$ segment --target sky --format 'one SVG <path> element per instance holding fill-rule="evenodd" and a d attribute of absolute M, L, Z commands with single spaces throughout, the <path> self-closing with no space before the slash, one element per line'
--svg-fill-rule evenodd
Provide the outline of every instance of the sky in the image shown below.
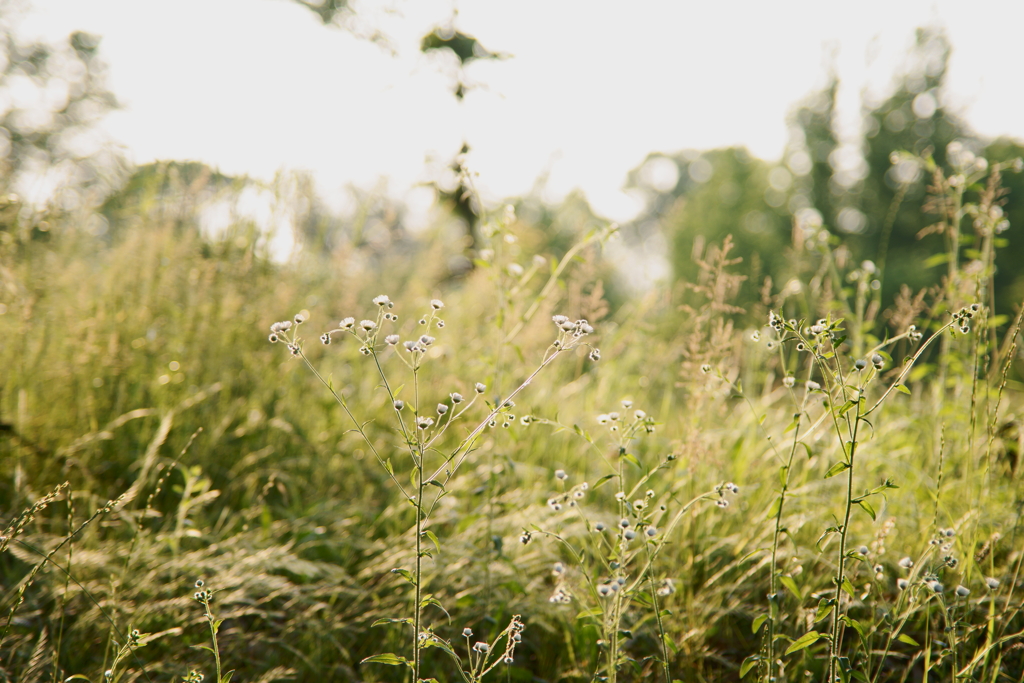
<path fill-rule="evenodd" d="M 468 161 L 484 199 L 492 202 L 538 189 L 551 202 L 582 189 L 597 212 L 614 220 L 627 220 L 640 209 L 639 197 L 622 190 L 627 174 L 650 153 L 744 145 L 762 159 L 780 159 L 787 140 L 786 116 L 795 103 L 824 83 L 829 61 L 840 77 L 839 132 L 852 140 L 859 129 L 862 98 L 886 96 L 901 68 L 917 26 L 944 26 L 954 47 L 944 101 L 983 135 L 1024 137 L 1024 95 L 1017 34 L 1024 23 L 1024 2 L 862 1 L 691 2 L 687 1 L 497 0 L 384 0 L 359 4 L 361 26 L 378 29 L 390 38 L 390 50 L 338 28 L 324 27 L 312 13 L 289 0 L 33 0 L 19 30 L 22 34 L 58 42 L 77 29 L 99 34 L 112 90 L 124 106 L 105 120 L 102 127 L 132 162 L 197 159 L 228 173 L 271 179 L 279 170 L 308 170 L 329 206 L 345 207 L 345 186 L 382 187 L 414 208 L 430 201 L 425 186 L 466 141 L 472 149 Z M 452 59 L 419 53 L 419 39 L 434 27 L 453 23 L 508 59 L 473 62 L 466 75 L 476 86 L 460 104 L 452 94 Z"/>

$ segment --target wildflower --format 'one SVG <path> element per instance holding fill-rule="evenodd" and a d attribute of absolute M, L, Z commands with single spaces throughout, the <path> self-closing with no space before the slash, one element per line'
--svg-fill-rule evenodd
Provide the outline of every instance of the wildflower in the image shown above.
<path fill-rule="evenodd" d="M 760 334 L 758 330 L 756 330 L 752 332 L 751 336 L 751 340 L 756 343 L 760 341 Z"/>
<path fill-rule="evenodd" d="M 468 627 L 467 627 L 463 629 L 462 635 L 467 638 L 468 638 L 472 637 L 473 633 L 473 631 Z"/>
<path fill-rule="evenodd" d="M 324 345 L 329 345 L 331 342 L 331 338 L 329 334 L 325 333 L 321 335 L 320 340 Z"/>
<path fill-rule="evenodd" d="M 724 488 L 734 494 L 738 494 L 739 490 L 738 486 L 731 482 L 729 482 L 724 485 Z"/>
<path fill-rule="evenodd" d="M 624 533 L 624 538 L 627 540 L 632 540 L 636 537 L 636 533 L 632 530 L 626 530 Z"/>
<path fill-rule="evenodd" d="M 909 557 L 904 557 L 897 563 L 901 568 L 908 569 L 912 568 L 914 564 L 913 560 Z"/>
<path fill-rule="evenodd" d="M 557 576 L 562 575 L 565 571 L 565 565 L 561 562 L 556 562 L 553 567 L 553 575 Z"/>
<path fill-rule="evenodd" d="M 721 508 L 725 508 L 729 506 L 729 501 L 723 498 L 716 501 L 716 505 Z"/>
<path fill-rule="evenodd" d="M 599 522 L 595 524 L 595 530 L 599 532 L 603 532 L 606 528 L 605 524 L 600 522 Z"/>
<path fill-rule="evenodd" d="M 277 333 L 286 332 L 291 329 L 292 325 L 292 321 L 283 321 L 274 323 L 271 327 L 271 331 Z"/>
<path fill-rule="evenodd" d="M 1000 581 L 998 579 L 991 577 L 986 577 L 985 580 L 986 585 L 990 590 L 994 590 L 998 589 L 1000 585 Z"/>
<path fill-rule="evenodd" d="M 532 534 L 528 531 L 524 530 L 519 539 L 522 544 L 525 545 L 529 543 L 532 539 Z"/>
<path fill-rule="evenodd" d="M 666 578 L 656 592 L 658 596 L 665 597 L 674 593 L 675 589 L 674 581 L 670 578 Z"/>
<path fill-rule="evenodd" d="M 434 419 L 427 417 L 420 417 L 418 420 L 417 425 L 421 430 L 425 430 L 434 424 Z"/>
<path fill-rule="evenodd" d="M 783 385 L 788 388 L 794 387 L 795 383 L 795 378 L 791 376 L 788 376 L 783 379 Z"/>
<path fill-rule="evenodd" d="M 422 346 L 427 347 L 431 345 L 435 342 L 435 338 L 427 335 L 422 335 L 418 341 Z"/>
<path fill-rule="evenodd" d="M 816 391 L 821 389 L 821 385 L 815 381 L 811 380 L 806 382 L 806 387 L 808 391 Z"/>
<path fill-rule="evenodd" d="M 407 351 L 412 352 L 420 350 L 420 349 L 417 343 L 413 341 L 407 341 L 402 344 Z"/>
<path fill-rule="evenodd" d="M 528 426 L 532 421 L 532 417 L 528 415 L 520 417 L 520 421 L 521 425 L 526 426 Z"/>
<path fill-rule="evenodd" d="M 810 333 L 816 336 L 821 334 L 825 331 L 825 327 L 821 324 L 817 324 L 810 327 Z"/>
<path fill-rule="evenodd" d="M 651 526 L 647 527 L 646 532 L 645 532 L 647 536 L 652 538 L 657 535 L 657 530 L 654 526 Z"/>
<path fill-rule="evenodd" d="M 373 303 L 381 307 L 386 307 L 391 308 L 395 305 L 391 301 L 387 295 L 381 295 L 373 298 Z"/>
<path fill-rule="evenodd" d="M 397 345 L 400 340 L 400 336 L 396 334 L 392 334 L 385 337 L 385 342 L 392 346 Z"/>
<path fill-rule="evenodd" d="M 486 389 L 486 385 L 482 384 L 484 383 L 476 383 L 475 386 L 475 391 L 479 394 L 483 394 Z"/>
<path fill-rule="evenodd" d="M 445 324 L 444 320 L 443 320 L 438 319 L 435 323 L 438 329 L 440 329 L 444 328 Z"/>
<path fill-rule="evenodd" d="M 932 591 L 936 593 L 940 593 L 944 591 L 944 587 L 943 584 L 936 580 L 931 581 L 927 584 L 932 590 Z"/>
<path fill-rule="evenodd" d="M 867 546 L 863 545 L 859 547 L 858 552 L 860 555 L 865 556 L 868 554 L 869 550 Z"/>
<path fill-rule="evenodd" d="M 569 604 L 571 601 L 571 595 L 563 588 L 559 586 L 549 599 L 549 602 L 556 604 Z"/>
<path fill-rule="evenodd" d="M 363 355 L 370 355 L 372 351 L 369 347 L 364 345 L 364 346 L 360 347 L 359 352 Z"/>
<path fill-rule="evenodd" d="M 568 477 L 565 471 L 561 469 L 555 471 L 555 477 L 560 480 L 564 480 Z"/>
<path fill-rule="evenodd" d="M 607 424 L 610 420 L 610 416 L 607 414 L 601 414 L 596 417 L 598 424 Z"/>
<path fill-rule="evenodd" d="M 455 404 L 461 403 L 463 400 L 463 396 L 456 392 L 449 395 L 452 402 Z"/>
<path fill-rule="evenodd" d="M 875 368 L 881 370 L 884 364 L 884 358 L 880 354 L 876 353 L 872 355 L 871 360 L 872 363 Z"/>
<path fill-rule="evenodd" d="M 603 597 L 607 597 L 612 592 L 611 587 L 605 584 L 601 584 L 603 585 L 599 585 L 597 589 L 599 594 Z"/>
<path fill-rule="evenodd" d="M 637 420 L 642 420 L 646 418 L 646 414 L 643 410 L 638 410 L 634 412 L 634 418 Z"/>
<path fill-rule="evenodd" d="M 857 359 L 854 364 L 855 369 L 858 371 L 865 369 L 867 365 L 866 361 L 862 359 Z"/>
<path fill-rule="evenodd" d="M 711 372 L 712 368 L 713 367 L 709 364 L 703 364 L 701 367 L 701 372 L 705 374 L 707 374 Z"/>
<path fill-rule="evenodd" d="M 520 265 L 516 263 L 511 263 L 507 268 L 508 273 L 514 277 L 521 277 L 524 273 L 524 268 Z"/>
<path fill-rule="evenodd" d="M 563 315 L 553 315 L 552 320 L 557 326 L 561 326 L 564 322 L 565 323 L 569 321 L 568 317 Z"/>
<path fill-rule="evenodd" d="M 970 593 L 969 589 L 962 585 L 958 585 L 955 590 L 956 595 L 959 597 L 967 597 Z"/>
<path fill-rule="evenodd" d="M 448 406 L 442 403 L 438 403 L 436 410 L 439 415 L 444 415 L 448 410 Z"/>
<path fill-rule="evenodd" d="M 504 663 L 508 665 L 512 664 L 514 662 L 514 658 L 510 655 L 506 655 L 503 660 Z"/>
<path fill-rule="evenodd" d="M 897 579 L 897 587 L 901 590 L 906 590 L 909 586 L 909 581 L 903 578 Z"/>
<path fill-rule="evenodd" d="M 608 414 L 608 418 L 613 421 L 615 421 L 619 420 L 620 416 L 618 412 L 612 412 Z"/>
<path fill-rule="evenodd" d="M 954 529 L 950 528 L 945 530 L 944 529 L 943 535 L 947 537 L 948 538 L 954 537 L 956 533 Z"/>
<path fill-rule="evenodd" d="M 279 336 L 275 333 L 271 333 L 268 338 L 270 343 L 275 343 L 279 341 Z"/>
<path fill-rule="evenodd" d="M 400 400 L 395 400 L 393 404 L 395 411 L 399 411 L 403 410 L 404 406 L 404 401 Z"/>
<path fill-rule="evenodd" d="M 377 325 L 375 321 L 369 320 L 362 320 L 360 323 L 360 327 L 367 332 L 371 331 L 376 328 Z"/>
<path fill-rule="evenodd" d="M 591 361 L 596 362 L 600 361 L 601 356 L 600 349 L 594 348 L 590 351 L 589 357 Z"/>
<path fill-rule="evenodd" d="M 490 651 L 490 647 L 487 643 L 483 642 L 478 642 L 473 645 L 473 650 L 479 653 L 486 653 Z"/>
<path fill-rule="evenodd" d="M 621 527 L 624 529 L 629 527 L 630 526 L 630 522 L 628 519 L 624 518 L 620 520 L 619 525 Z"/>
<path fill-rule="evenodd" d="M 339 327 L 343 330 L 351 330 L 355 323 L 355 319 L 352 317 L 346 317 L 339 322 Z"/>

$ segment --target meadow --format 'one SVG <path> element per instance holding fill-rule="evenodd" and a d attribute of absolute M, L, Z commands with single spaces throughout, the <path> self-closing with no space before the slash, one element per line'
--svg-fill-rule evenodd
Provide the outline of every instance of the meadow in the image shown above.
<path fill-rule="evenodd" d="M 699 277 L 635 294 L 620 288 L 605 249 L 616 228 L 585 214 L 564 215 L 557 235 L 519 207 L 489 207 L 467 264 L 464 235 L 443 211 L 422 235 L 353 230 L 329 252 L 302 251 L 280 264 L 249 224 L 212 238 L 177 215 L 172 198 L 157 196 L 126 231 L 95 236 L 84 213 L 7 219 L 0 243 L 0 369 L 0 679 L 7 681 L 483 681 L 1019 681 L 1024 670 L 1021 515 L 1021 309 L 997 311 L 992 283 L 1002 223 L 1001 166 L 971 161 L 969 168 L 930 169 L 931 207 L 947 250 L 937 254 L 938 285 L 882 301 L 880 265 L 859 261 L 827 226 L 797 219 L 785 250 L 789 279 L 753 278 L 750 262 L 731 257 L 731 237 L 695 252 Z"/>

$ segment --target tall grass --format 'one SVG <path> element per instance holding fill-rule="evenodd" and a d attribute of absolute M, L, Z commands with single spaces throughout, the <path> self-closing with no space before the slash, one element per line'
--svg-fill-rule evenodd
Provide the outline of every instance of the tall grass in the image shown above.
<path fill-rule="evenodd" d="M 187 227 L 143 222 L 113 245 L 90 239 L 69 219 L 44 241 L 8 235 L 3 243 L 0 477 L 2 616 L 0 675 L 7 680 L 225 680 L 589 680 L 1013 680 L 1024 670 L 1020 530 L 1020 320 L 994 317 L 991 286 L 1001 166 L 932 170 L 932 196 L 948 239 L 944 286 L 884 306 L 875 297 L 876 266 L 855 263 L 820 225 L 796 225 L 790 254 L 801 286 L 744 282 L 748 265 L 730 257 L 729 241 L 699 253 L 700 280 L 609 304 L 601 248 L 610 231 L 581 223 L 577 245 L 548 252 L 542 229 L 503 211 L 487 223 L 473 269 L 453 278 L 446 265 L 457 254 L 444 220 L 423 236 L 383 248 L 351 245 L 277 266 L 238 235 L 212 241 Z M 573 338 L 581 319 L 594 333 Z M 760 302 L 739 298 L 756 288 Z"/>

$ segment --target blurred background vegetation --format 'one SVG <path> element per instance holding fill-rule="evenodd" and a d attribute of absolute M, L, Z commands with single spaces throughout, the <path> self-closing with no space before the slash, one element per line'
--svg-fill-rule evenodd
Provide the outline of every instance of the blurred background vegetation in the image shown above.
<path fill-rule="evenodd" d="M 941 285 L 948 253 L 925 206 L 929 177 L 909 156 L 928 157 L 948 169 L 950 153 L 1007 163 L 1024 154 L 1020 140 L 983 140 L 938 103 L 951 48 L 941 31 L 921 30 L 906 72 L 888 99 L 864 103 L 865 136 L 852 158 L 833 130 L 836 81 L 793 106 L 789 147 L 782 161 L 757 159 L 741 148 L 653 152 L 627 179 L 645 195 L 645 208 L 611 243 L 583 249 L 542 297 L 542 284 L 575 242 L 608 224 L 577 194 L 551 206 L 535 195 L 507 199 L 517 218 L 505 232 L 473 193 L 463 149 L 438 183 L 430 227 L 412 232 L 403 220 L 408 209 L 382 193 L 352 191 L 356 210 L 341 216 L 328 210 L 307 175 L 284 172 L 271 182 L 228 176 L 200 163 L 177 159 L 134 167 L 86 134 L 118 102 L 105 83 L 100 37 L 76 33 L 63 45 L 25 44 L 10 25 L 0 24 L 4 54 L 0 93 L 22 87 L 56 95 L 32 109 L 0 102 L 0 528 L 60 482 L 71 481 L 73 512 L 56 503 L 37 516 L 22 545 L 0 557 L 4 616 L 39 556 L 84 518 L 127 490 L 135 498 L 82 533 L 73 557 L 75 584 L 54 568 L 38 575 L 0 651 L 0 679 L 27 682 L 82 673 L 94 681 L 110 662 L 114 625 L 162 634 L 141 651 L 153 679 L 168 680 L 204 663 L 202 619 L 189 597 L 198 576 L 219 591 L 225 658 L 241 680 L 383 680 L 392 675 L 357 663 L 399 636 L 368 623 L 401 611 L 406 599 L 388 570 L 410 560 L 395 539 L 408 531 L 409 516 L 333 404 L 299 365 L 265 340 L 270 323 L 305 310 L 317 332 L 344 316 L 368 317 L 370 298 L 387 292 L 410 321 L 432 296 L 448 302 L 448 327 L 428 379 L 439 397 L 484 381 L 495 397 L 513 388 L 551 340 L 543 319 L 510 334 L 534 296 L 543 312 L 589 318 L 598 329 L 605 360 L 594 366 L 582 356 L 555 368 L 529 391 L 522 412 L 591 431 L 594 417 L 628 398 L 666 424 L 637 454 L 683 454 L 677 477 L 658 488 L 673 497 L 731 478 L 751 491 L 728 515 L 693 516 L 672 559 L 681 588 L 672 605 L 678 674 L 692 680 L 735 679 L 738 662 L 759 647 L 749 628 L 766 583 L 743 559 L 765 536 L 757 525 L 771 496 L 760 423 L 729 391 L 698 372 L 707 362 L 755 389 L 754 398 L 778 400 L 784 367 L 748 339 L 780 302 L 808 317 L 849 309 L 850 290 L 806 291 L 817 247 L 828 248 L 840 274 L 870 273 L 876 315 L 861 332 L 877 341 L 903 331 L 909 319 L 896 303 Z M 514 680 L 587 680 L 597 651 L 586 627 L 548 604 L 548 568 L 558 548 L 514 545 L 524 525 L 558 523 L 544 505 L 556 464 L 582 479 L 603 474 L 570 429 L 534 424 L 497 434 L 482 445 L 438 522 L 445 548 L 430 579 L 456 618 L 451 628 L 493 629 L 515 611 L 529 615 L 523 666 L 511 668 Z M 935 417 L 918 403 L 895 413 L 870 462 L 868 477 L 898 474 L 905 489 L 896 503 L 908 546 L 928 524 L 938 474 L 928 462 L 937 447 Z M 995 329 L 1007 330 L 1024 297 L 1024 174 L 1007 172 L 991 301 Z M 991 516 L 976 523 L 972 551 L 1000 532 L 988 561 L 1003 568 L 1019 558 L 1016 417 L 1000 414 L 999 467 L 1008 484 L 991 492 Z M 354 345 L 310 346 L 309 352 L 369 418 L 387 413 L 387 405 Z M 803 524 L 835 491 L 821 485 L 824 444 L 800 476 L 806 494 L 793 511 L 791 563 L 807 562 L 806 590 L 813 590 L 815 528 Z M 669 281 L 639 289 L 623 254 L 644 244 L 668 257 Z M 423 38 L 422 50 L 452 50 L 461 61 L 499 57 L 465 33 L 440 29 Z M 50 202 L 30 204 L 16 190 L 29 173 L 54 185 Z M 943 414 L 951 444 L 967 444 L 962 401 Z M 969 516 L 976 499 L 947 494 L 941 508 L 949 524 Z M 325 23 L 348 21 L 345 2 L 306 3 Z M 769 428 L 781 434 L 792 408 L 766 401 Z M 968 271 L 980 258 L 974 234 L 964 230 L 961 267 Z M 946 491 L 973 490 L 969 470 L 947 470 Z M 1020 391 L 1020 359 L 1009 367 L 1008 392 Z M 657 647 L 639 637 L 632 645 L 638 662 Z M 394 446 L 382 425 L 374 424 L 373 437 Z M 244 209 L 253 203 L 267 208 L 258 220 Z M 925 328 L 939 315 L 918 307 Z M 1024 666 L 1018 650 L 1006 666 Z"/>

